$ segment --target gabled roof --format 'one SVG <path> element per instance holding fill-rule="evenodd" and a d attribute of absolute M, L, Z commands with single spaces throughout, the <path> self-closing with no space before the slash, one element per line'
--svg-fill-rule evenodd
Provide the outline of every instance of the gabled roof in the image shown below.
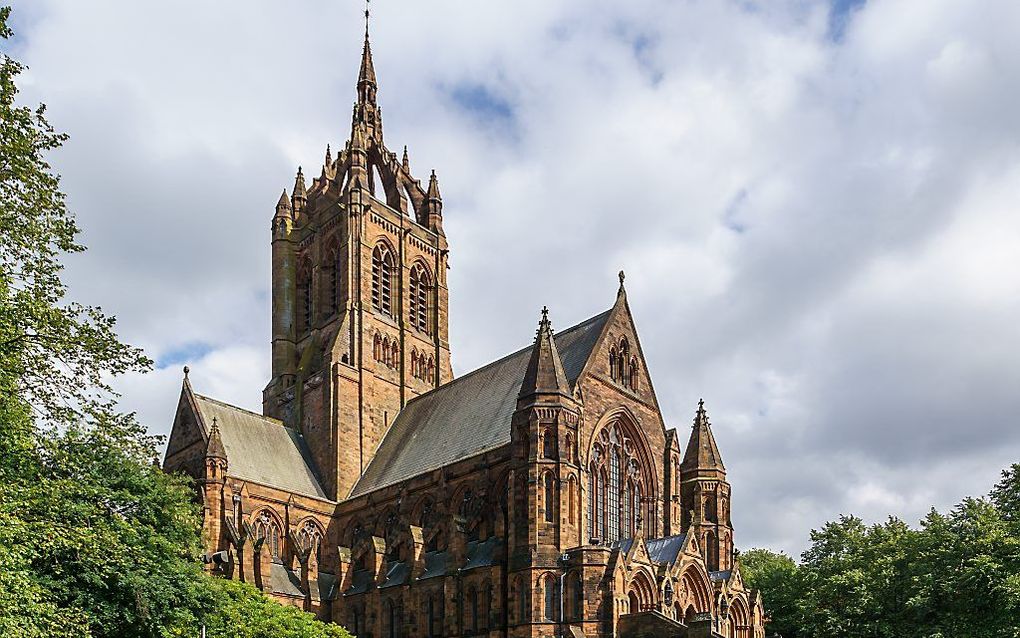
<path fill-rule="evenodd" d="M 407 403 L 394 421 L 365 472 L 352 491 L 351 497 L 356 497 L 472 456 L 510 443 L 510 424 L 533 348 L 529 346 L 450 382 Z M 606 311 L 553 336 L 567 382 L 574 388 L 611 312 Z"/>
<path fill-rule="evenodd" d="M 686 545 L 687 533 L 670 536 L 662 538 L 647 540 L 647 550 L 651 560 L 657 563 L 674 564 Z"/>
<path fill-rule="evenodd" d="M 249 480 L 284 490 L 325 499 L 327 497 L 318 480 L 307 444 L 300 433 L 285 426 L 278 420 L 251 412 L 196 393 L 191 393 L 208 437 L 214 418 L 216 423 L 228 463 L 228 474 L 239 479 Z"/>

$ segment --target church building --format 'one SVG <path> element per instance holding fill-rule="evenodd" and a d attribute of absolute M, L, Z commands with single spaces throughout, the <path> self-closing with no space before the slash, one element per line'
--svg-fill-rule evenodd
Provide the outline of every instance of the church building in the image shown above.
<path fill-rule="evenodd" d="M 513 637 L 763 637 L 765 620 L 760 594 L 744 585 L 734 550 L 730 483 L 703 402 L 693 407 L 692 427 L 678 431 L 665 425 L 627 299 L 623 276 L 599 313 L 569 328 L 554 331 L 549 311 L 542 308 L 533 340 L 521 325 L 522 349 L 455 379 L 452 371 L 448 327 L 448 244 L 443 225 L 443 202 L 434 170 L 425 184 L 413 176 L 406 146 L 399 157 L 386 146 L 367 29 L 349 140 L 334 156 L 328 146 L 320 173 L 309 181 L 299 167 L 292 190 L 281 194 L 271 221 L 272 281 L 272 377 L 264 389 L 261 415 L 197 393 L 186 372 L 164 462 L 164 470 L 184 472 L 195 479 L 203 506 L 205 561 L 210 573 L 251 583 L 279 601 L 343 625 L 359 638 Z"/>

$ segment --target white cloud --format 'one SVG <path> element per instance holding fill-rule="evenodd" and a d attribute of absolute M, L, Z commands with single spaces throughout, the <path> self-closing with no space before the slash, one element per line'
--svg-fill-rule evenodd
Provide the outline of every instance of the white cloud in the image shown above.
<path fill-rule="evenodd" d="M 463 372 L 527 342 L 541 304 L 549 304 L 555 326 L 564 327 L 612 304 L 621 266 L 667 421 L 685 432 L 699 395 L 706 398 L 734 487 L 738 543 L 800 551 L 810 528 L 849 510 L 876 521 L 891 513 L 916 521 L 932 504 L 942 507 L 986 490 L 1020 450 L 1018 375 L 1020 300 L 1020 40 L 1014 37 L 1020 6 L 1011 1 L 872 0 L 853 13 L 836 42 L 825 3 L 663 2 L 462 3 L 450 1 L 374 7 L 373 45 L 389 146 L 408 144 L 416 173 L 438 168 L 451 247 L 451 326 L 456 370 Z M 346 139 L 361 37 L 360 6 L 260 2 L 151 4 L 46 0 L 16 3 L 17 55 L 32 66 L 24 84 L 26 100 L 48 102 L 52 120 L 73 138 L 54 159 L 92 250 L 70 264 L 74 295 L 118 315 L 123 336 L 174 365 L 121 383 L 126 404 L 157 431 L 167 431 L 185 359 L 199 391 L 258 410 L 268 365 L 268 221 L 281 188 L 290 186 L 297 163 L 316 175 L 326 143 Z"/>

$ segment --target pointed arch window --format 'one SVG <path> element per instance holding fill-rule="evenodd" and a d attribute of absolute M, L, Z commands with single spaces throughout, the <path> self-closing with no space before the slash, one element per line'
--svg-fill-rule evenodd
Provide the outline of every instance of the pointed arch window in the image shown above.
<path fill-rule="evenodd" d="M 610 543 L 634 536 L 641 523 L 644 487 L 651 480 L 646 476 L 648 464 L 639 462 L 636 445 L 626 434 L 620 423 L 616 422 L 600 431 L 593 447 L 589 464 L 590 493 L 589 498 L 589 532 L 591 537 Z"/>
<path fill-rule="evenodd" d="M 317 564 L 321 564 L 321 556 L 322 532 L 310 519 L 303 524 L 298 533 L 298 540 L 302 549 L 306 549 L 310 550 L 310 554 L 315 556 Z"/>
<path fill-rule="evenodd" d="M 556 580 L 552 574 L 546 574 L 543 578 L 543 592 L 544 596 L 543 613 L 543 619 L 553 621 L 557 620 L 557 593 Z"/>
<path fill-rule="evenodd" d="M 373 251 L 372 260 L 372 305 L 375 310 L 393 317 L 394 311 L 392 292 L 394 287 L 395 263 L 393 253 L 385 243 L 379 242 Z"/>
<path fill-rule="evenodd" d="M 262 540 L 262 550 L 269 551 L 271 558 L 274 562 L 280 562 L 280 528 L 273 516 L 267 510 L 263 510 L 256 518 L 254 528 L 255 534 L 255 538 Z"/>
<path fill-rule="evenodd" d="M 555 483 L 555 479 L 552 472 L 546 472 L 544 476 L 544 520 L 550 523 L 555 521 L 555 498 L 556 494 Z"/>
<path fill-rule="evenodd" d="M 611 346 L 609 353 L 609 367 L 610 375 L 611 379 L 615 381 L 619 378 L 617 376 L 618 364 L 618 356 L 617 351 L 615 346 Z"/>
<path fill-rule="evenodd" d="M 637 391 L 639 387 L 639 375 L 637 357 L 631 357 L 628 369 L 628 385 L 631 390 Z"/>
<path fill-rule="evenodd" d="M 529 597 L 527 582 L 524 576 L 520 576 L 517 581 L 518 599 L 517 616 L 518 622 L 525 622 L 528 617 L 528 595 Z"/>
<path fill-rule="evenodd" d="M 298 332 L 303 333 L 309 331 L 312 326 L 313 293 L 312 274 L 312 270 L 307 261 L 303 261 L 299 267 L 298 272 L 297 292 L 298 302 Z"/>
<path fill-rule="evenodd" d="M 432 279 L 427 269 L 420 263 L 416 263 L 412 268 L 410 274 L 409 299 L 409 319 L 412 326 L 417 330 L 426 334 L 431 334 L 431 313 L 429 312 L 432 289 Z"/>
<path fill-rule="evenodd" d="M 327 302 L 326 306 L 327 312 L 327 316 L 332 316 L 336 314 L 339 307 L 339 274 L 340 270 L 339 255 L 339 251 L 336 247 L 329 250 L 327 261 L 325 267 L 327 283 L 326 298 Z"/>
<path fill-rule="evenodd" d="M 552 459 L 556 457 L 556 430 L 551 427 L 545 429 L 543 433 L 543 458 Z"/>

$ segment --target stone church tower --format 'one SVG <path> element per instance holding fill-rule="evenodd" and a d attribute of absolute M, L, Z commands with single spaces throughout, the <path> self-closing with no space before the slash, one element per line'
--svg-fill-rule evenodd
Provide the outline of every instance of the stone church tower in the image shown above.
<path fill-rule="evenodd" d="M 334 159 L 328 146 L 320 175 L 307 184 L 299 167 L 291 195 L 281 194 L 272 223 L 272 378 L 263 393 L 263 412 L 300 431 L 307 440 L 327 495 L 336 501 L 346 497 L 368 463 L 389 425 L 407 401 L 452 379 L 448 328 L 447 243 L 442 224 L 442 202 L 434 170 L 426 188 L 411 173 L 406 146 L 401 160 L 385 146 L 372 56 L 367 28 L 349 139 Z"/>
<path fill-rule="evenodd" d="M 366 29 L 349 139 L 335 156 L 328 146 L 319 175 L 309 181 L 299 167 L 291 192 L 283 191 L 272 217 L 272 377 L 264 389 L 261 415 L 195 392 L 186 370 L 162 467 L 194 477 L 202 505 L 205 568 L 212 574 L 249 583 L 279 601 L 343 625 L 360 638 L 764 638 L 766 617 L 760 593 L 745 585 L 733 549 L 729 482 L 704 405 L 699 403 L 685 451 L 675 428 L 666 427 L 621 274 L 612 306 L 556 332 L 545 307 L 532 340 L 522 330 L 522 348 L 453 379 L 448 332 L 448 246 L 443 227 L 443 205 L 434 171 L 426 186 L 412 176 L 406 147 L 400 159 L 385 146 L 375 71 Z M 493 247 L 513 259 L 513 246 Z"/>

